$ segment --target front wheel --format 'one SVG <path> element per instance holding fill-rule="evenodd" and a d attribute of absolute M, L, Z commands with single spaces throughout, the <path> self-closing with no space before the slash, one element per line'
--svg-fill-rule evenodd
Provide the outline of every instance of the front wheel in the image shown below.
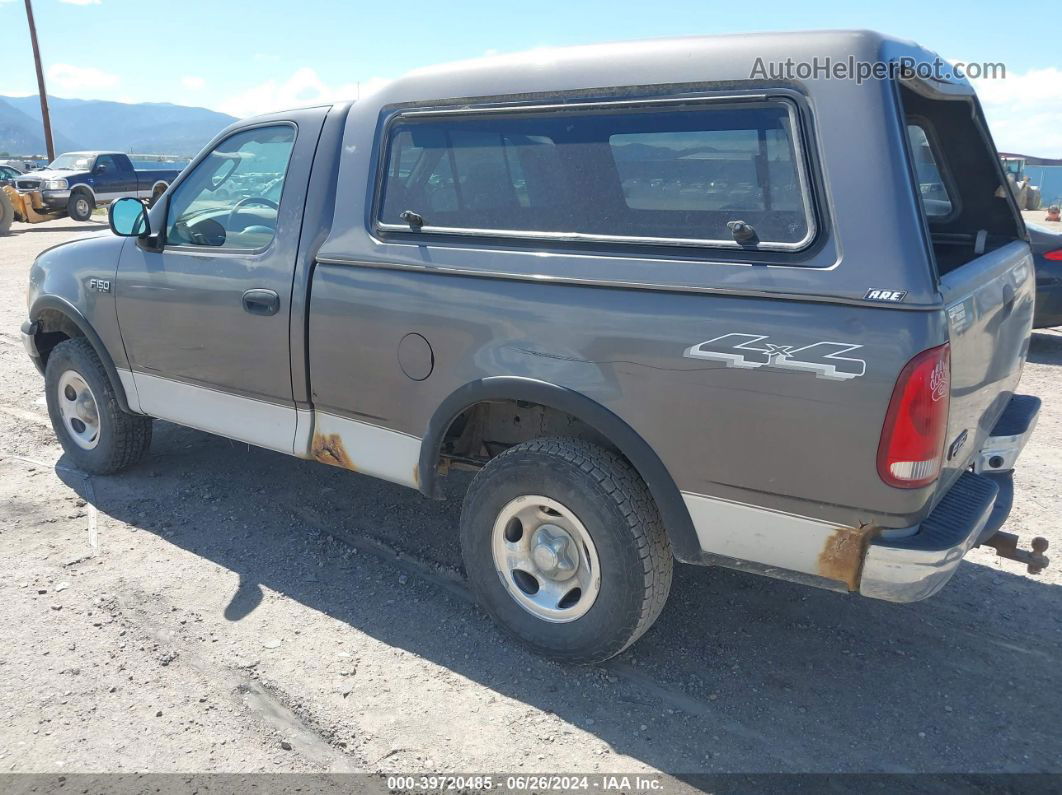
<path fill-rule="evenodd" d="M 152 418 L 127 413 L 121 409 L 98 354 L 85 338 L 76 338 L 60 343 L 50 352 L 45 370 L 46 401 L 53 428 L 65 452 L 80 469 L 91 474 L 112 474 L 127 468 L 141 459 L 150 447 L 152 432 Z"/>
<path fill-rule="evenodd" d="M 596 663 L 622 652 L 650 627 L 664 607 L 672 576 L 672 556 L 669 542 L 648 489 L 633 468 L 616 453 L 575 438 L 535 439 L 515 446 L 491 460 L 476 476 L 465 498 L 461 523 L 462 552 L 470 585 L 481 605 L 495 620 L 533 650 L 562 662 Z"/>
<path fill-rule="evenodd" d="M 83 222 L 90 220 L 95 204 L 91 196 L 83 191 L 79 191 L 71 195 L 68 201 L 67 209 L 68 215 L 72 220 Z"/>

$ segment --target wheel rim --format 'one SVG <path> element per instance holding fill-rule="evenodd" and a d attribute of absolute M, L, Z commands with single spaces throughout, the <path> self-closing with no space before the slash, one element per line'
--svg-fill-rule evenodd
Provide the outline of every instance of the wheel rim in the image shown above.
<path fill-rule="evenodd" d="M 93 392 L 84 378 L 76 371 L 68 370 L 61 375 L 57 387 L 57 404 L 65 427 L 71 439 L 82 449 L 90 450 L 95 448 L 99 442 L 100 429 L 99 412 Z"/>
<path fill-rule="evenodd" d="M 89 212 L 89 205 L 87 199 L 79 198 L 75 203 L 75 207 L 78 215 L 87 215 Z"/>
<path fill-rule="evenodd" d="M 592 607 L 599 593 L 601 577 L 599 560 L 593 541 L 583 524 L 570 509 L 553 499 L 536 495 L 526 495 L 514 499 L 501 510 L 492 528 L 492 552 L 497 573 L 510 596 L 523 608 L 540 619 L 555 623 L 566 623 L 582 617 Z"/>

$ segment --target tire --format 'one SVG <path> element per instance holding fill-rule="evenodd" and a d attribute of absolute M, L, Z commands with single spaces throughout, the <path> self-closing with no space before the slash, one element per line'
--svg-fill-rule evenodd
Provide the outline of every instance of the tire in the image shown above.
<path fill-rule="evenodd" d="M 516 445 L 491 460 L 476 476 L 465 497 L 461 520 L 461 545 L 468 581 L 481 606 L 503 627 L 533 651 L 563 663 L 597 663 L 618 654 L 637 640 L 659 616 L 670 589 L 673 563 L 670 545 L 655 505 L 644 482 L 622 457 L 599 446 L 576 438 L 544 438 Z M 540 553 L 543 543 L 554 550 L 557 537 L 565 554 Z M 567 553 L 574 548 L 580 555 L 575 576 L 570 574 L 575 557 Z M 598 565 L 589 580 L 584 569 L 592 571 L 594 558 Z M 567 560 L 567 571 L 558 571 L 560 560 Z"/>
<path fill-rule="evenodd" d="M 45 371 L 46 399 L 52 426 L 65 452 L 81 470 L 91 474 L 112 474 L 125 469 L 142 459 L 150 446 L 152 434 L 152 418 L 127 413 L 121 409 L 100 358 L 90 343 L 83 337 L 60 342 L 49 354 Z M 83 387 L 89 391 L 87 401 Z"/>
<path fill-rule="evenodd" d="M 83 222 L 90 220 L 93 211 L 95 207 L 95 202 L 91 195 L 84 191 L 77 191 L 71 194 L 68 200 L 67 211 L 69 217 L 73 220 Z"/>
<path fill-rule="evenodd" d="M 0 187 L 0 235 L 5 235 L 9 233 L 14 217 L 14 209 L 11 200 L 4 190 Z"/>

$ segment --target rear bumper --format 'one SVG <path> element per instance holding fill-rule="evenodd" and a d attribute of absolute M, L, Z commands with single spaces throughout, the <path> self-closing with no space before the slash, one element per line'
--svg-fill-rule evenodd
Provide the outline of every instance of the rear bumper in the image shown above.
<path fill-rule="evenodd" d="M 1015 395 L 974 460 L 974 471 L 964 473 L 948 491 L 914 534 L 898 539 L 871 541 L 865 556 L 859 588 L 861 595 L 896 602 L 912 602 L 924 599 L 939 591 L 952 576 L 967 551 L 981 542 L 1005 521 L 1009 512 L 1009 494 L 1005 493 L 1000 501 L 1001 486 L 1007 487 L 999 477 L 1009 475 L 1018 456 L 1034 429 L 1041 401 L 1035 397 Z"/>

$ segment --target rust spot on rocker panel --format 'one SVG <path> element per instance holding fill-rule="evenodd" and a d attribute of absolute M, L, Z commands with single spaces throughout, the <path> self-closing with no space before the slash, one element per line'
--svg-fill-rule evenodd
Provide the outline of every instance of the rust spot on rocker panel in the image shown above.
<path fill-rule="evenodd" d="M 823 577 L 845 583 L 850 592 L 857 590 L 867 547 L 874 536 L 878 534 L 880 528 L 867 524 L 857 528 L 849 527 L 839 527 L 829 536 L 818 558 L 819 574 Z"/>
<path fill-rule="evenodd" d="M 314 459 L 323 463 L 353 471 L 358 471 L 346 451 L 340 435 L 336 433 L 326 435 L 315 432 L 312 442 L 311 453 Z"/>

